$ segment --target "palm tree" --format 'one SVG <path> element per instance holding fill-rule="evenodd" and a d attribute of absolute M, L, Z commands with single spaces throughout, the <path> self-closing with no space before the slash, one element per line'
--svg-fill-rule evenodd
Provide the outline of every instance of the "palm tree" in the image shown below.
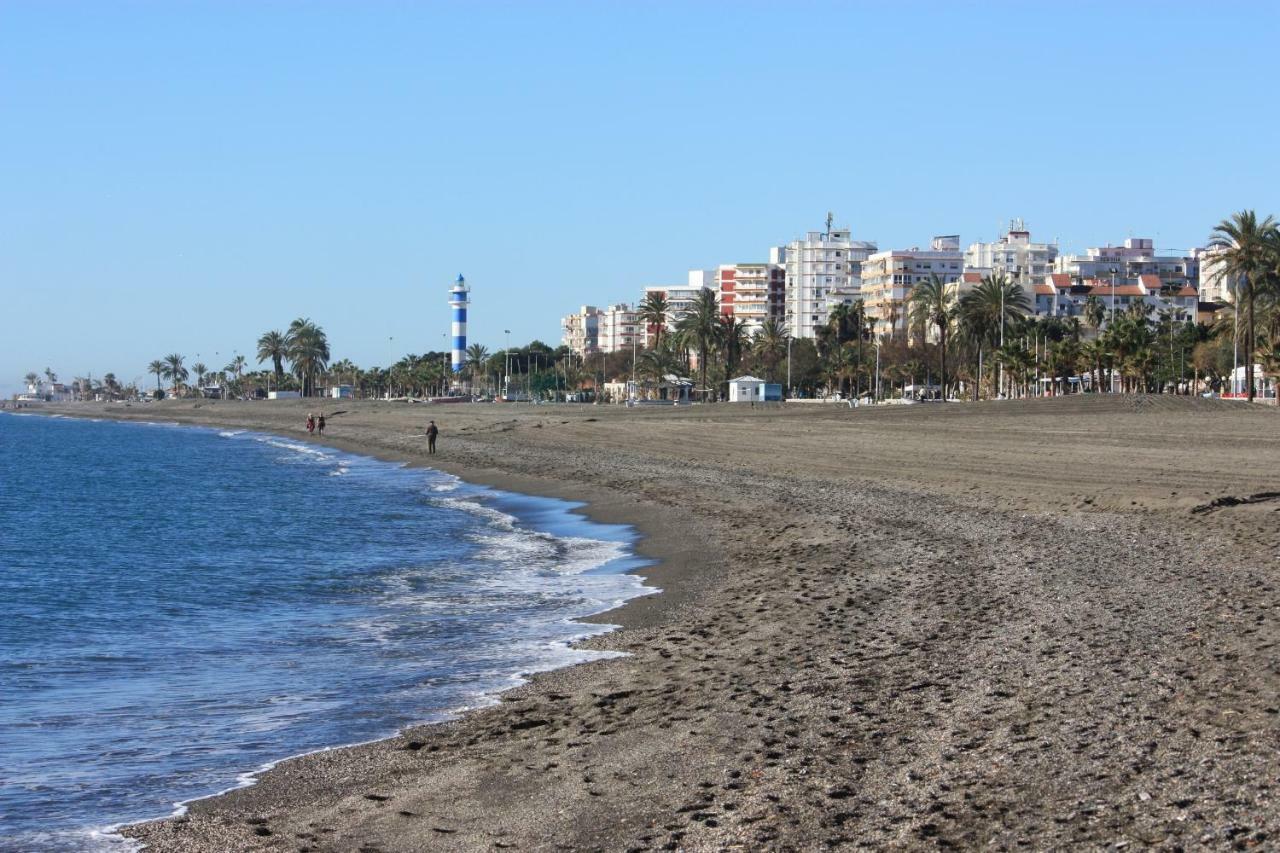
<path fill-rule="evenodd" d="M 707 288 L 699 291 L 691 308 L 682 315 L 677 322 L 676 329 L 690 346 L 698 351 L 701 388 L 704 398 L 707 391 L 707 371 L 711 351 L 716 342 L 720 315 L 715 293 Z"/>
<path fill-rule="evenodd" d="M 336 376 L 339 382 L 353 385 L 355 374 L 359 368 L 349 359 L 342 359 L 329 366 L 330 375 Z"/>
<path fill-rule="evenodd" d="M 155 375 L 156 379 L 156 390 L 159 391 L 162 377 L 165 371 L 165 361 L 157 359 L 152 361 L 148 366 L 147 372 Z"/>
<path fill-rule="evenodd" d="M 652 380 L 656 383 L 661 382 L 666 375 L 676 373 L 678 369 L 678 358 L 669 345 L 646 349 L 638 360 L 637 369 L 641 376 L 647 380 Z"/>
<path fill-rule="evenodd" d="M 858 320 L 853 306 L 844 302 L 836 304 L 831 310 L 828 319 L 828 323 L 833 339 L 833 343 L 838 346 L 853 338 L 852 328 L 854 328 Z"/>
<path fill-rule="evenodd" d="M 855 349 L 850 341 L 835 348 L 830 355 L 827 361 L 827 367 L 828 381 L 834 380 L 838 391 L 842 397 L 847 398 L 847 390 L 848 381 L 856 372 L 858 365 Z"/>
<path fill-rule="evenodd" d="M 726 384 L 736 371 L 742 355 L 749 345 L 748 328 L 731 313 L 720 317 L 717 337 L 721 346 L 725 369 Z"/>
<path fill-rule="evenodd" d="M 489 352 L 484 345 L 477 343 L 469 345 L 466 351 L 466 365 L 469 369 L 473 388 L 476 384 L 476 379 L 478 374 L 485 372 L 486 365 L 489 358 Z"/>
<path fill-rule="evenodd" d="M 1274 269 L 1272 247 L 1279 238 L 1280 227 L 1270 215 L 1260 222 L 1254 210 L 1243 210 L 1220 222 L 1214 229 L 1208 245 L 1220 252 L 1218 272 L 1236 283 L 1235 299 L 1243 295 L 1246 306 L 1246 341 L 1248 388 L 1248 398 L 1251 403 L 1255 398 L 1254 362 L 1256 350 L 1255 302 L 1259 286 L 1270 282 Z"/>
<path fill-rule="evenodd" d="M 303 388 L 303 396 L 314 395 L 316 374 L 325 370 L 330 356 L 330 350 L 324 330 L 308 318 L 298 318 L 291 323 L 285 335 L 285 351 L 293 372 L 298 376 Z"/>
<path fill-rule="evenodd" d="M 910 298 L 912 322 L 925 327 L 932 326 L 938 330 L 939 338 L 940 382 L 944 402 L 947 392 L 946 356 L 948 332 L 954 312 L 954 296 L 948 289 L 945 282 L 935 274 L 930 274 L 928 281 L 917 284 L 912 290 Z"/>
<path fill-rule="evenodd" d="M 272 361 L 277 387 L 284 377 L 283 362 L 287 355 L 287 346 L 285 334 L 276 330 L 265 332 L 257 341 L 257 359 L 259 364 L 269 359 Z"/>
<path fill-rule="evenodd" d="M 901 303 L 896 300 L 890 300 L 886 318 L 888 325 L 888 338 L 891 344 L 896 338 L 896 333 L 901 317 Z"/>
<path fill-rule="evenodd" d="M 195 376 L 197 386 L 202 386 L 206 384 L 207 366 L 201 362 L 198 362 L 192 365 L 191 369 Z"/>
<path fill-rule="evenodd" d="M 184 356 L 174 353 L 164 357 L 163 375 L 172 380 L 172 395 L 177 396 L 178 386 L 188 378 L 189 372 L 184 366 Z"/>
<path fill-rule="evenodd" d="M 231 375 L 235 378 L 236 388 L 236 394 L 239 395 L 243 392 L 241 388 L 242 382 L 242 376 L 246 362 L 245 356 L 237 354 L 227 365 L 224 369 L 225 372 Z"/>
<path fill-rule="evenodd" d="M 957 307 L 962 329 L 968 338 L 977 345 L 979 362 L 986 347 L 995 348 L 1001 345 L 1002 330 L 1006 324 L 1016 323 L 1029 312 L 1031 307 L 1025 291 L 1019 284 L 1010 281 L 1001 273 L 995 273 L 983 277 L 979 284 L 961 298 Z M 997 360 L 993 360 L 993 385 L 999 364 Z M 975 400 L 978 392 L 975 386 Z"/>
<path fill-rule="evenodd" d="M 1106 317 L 1106 308 L 1101 298 L 1095 294 L 1091 294 L 1087 297 L 1083 310 L 1083 315 L 1086 321 L 1094 331 L 1095 335 L 1099 332 Z"/>
<path fill-rule="evenodd" d="M 771 382 L 777 382 L 777 365 L 786 354 L 789 338 L 789 334 L 784 326 L 775 319 L 771 318 L 766 320 L 756 334 L 752 342 L 752 346 L 756 355 L 765 365 L 766 378 Z"/>
<path fill-rule="evenodd" d="M 1108 353 L 1106 342 L 1099 337 L 1085 342 L 1080 348 L 1080 357 L 1086 364 L 1093 376 L 1092 390 L 1095 394 L 1100 392 L 1102 387 L 1102 364 Z"/>
<path fill-rule="evenodd" d="M 664 332 L 670 308 L 668 301 L 662 292 L 649 292 L 638 306 L 637 319 L 648 328 L 654 328 L 653 348 L 658 348 L 661 343 L 661 339 Z"/>
<path fill-rule="evenodd" d="M 38 393 L 39 389 L 40 377 L 35 371 L 26 373 L 24 380 L 29 389 L 33 389 L 33 393 Z"/>
<path fill-rule="evenodd" d="M 49 385 L 53 385 L 57 383 L 58 379 L 56 374 L 50 368 L 46 367 L 44 371 L 44 375 Z"/>

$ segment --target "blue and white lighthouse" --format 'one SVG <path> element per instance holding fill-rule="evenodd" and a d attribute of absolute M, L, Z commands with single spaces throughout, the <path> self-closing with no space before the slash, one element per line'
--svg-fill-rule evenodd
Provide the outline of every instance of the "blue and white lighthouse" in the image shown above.
<path fill-rule="evenodd" d="M 452 356 L 451 360 L 452 370 L 455 374 L 463 372 L 466 360 L 467 307 L 469 303 L 469 288 L 462 274 L 459 274 L 451 290 L 449 303 L 452 309 Z"/>

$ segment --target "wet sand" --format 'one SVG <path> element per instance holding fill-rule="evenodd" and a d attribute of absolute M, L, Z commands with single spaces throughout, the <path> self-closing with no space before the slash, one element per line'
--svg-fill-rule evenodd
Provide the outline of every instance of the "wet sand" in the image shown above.
<path fill-rule="evenodd" d="M 855 847 L 1267 846 L 1280 828 L 1275 755 L 1280 733 L 1280 598 L 1276 577 L 1280 501 L 1194 510 L 1216 499 L 1279 490 L 1280 420 L 1271 407 L 1143 396 L 850 410 L 825 407 L 645 409 L 582 406 L 412 405 L 335 401 L 327 441 L 351 450 L 426 463 L 421 426 L 432 416 L 443 430 L 434 464 L 477 482 L 589 502 L 592 516 L 640 526 L 644 552 L 662 561 L 647 572 L 664 591 L 600 617 L 625 627 L 588 643 L 631 655 L 540 675 L 496 706 L 378 743 L 285 761 L 251 787 L 195 803 L 185 817 L 130 828 L 154 850 L 178 850 L 813 849 Z M 241 426 L 297 434 L 312 403 L 172 403 L 63 407 L 69 413 Z"/>

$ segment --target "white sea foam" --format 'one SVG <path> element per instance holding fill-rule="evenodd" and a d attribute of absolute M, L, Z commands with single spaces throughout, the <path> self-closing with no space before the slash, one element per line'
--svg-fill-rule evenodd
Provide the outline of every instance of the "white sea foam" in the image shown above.
<path fill-rule="evenodd" d="M 486 505 L 473 498 L 437 498 L 432 501 L 437 505 L 463 511 L 483 518 L 490 523 L 509 530 L 514 530 L 517 523 L 516 517 Z"/>

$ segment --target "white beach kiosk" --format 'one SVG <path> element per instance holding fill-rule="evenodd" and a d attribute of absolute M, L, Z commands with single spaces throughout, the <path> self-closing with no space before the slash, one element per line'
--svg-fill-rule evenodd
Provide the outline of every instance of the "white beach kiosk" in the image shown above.
<path fill-rule="evenodd" d="M 765 380 L 748 375 L 729 380 L 729 402 L 763 402 L 765 398 Z"/>

